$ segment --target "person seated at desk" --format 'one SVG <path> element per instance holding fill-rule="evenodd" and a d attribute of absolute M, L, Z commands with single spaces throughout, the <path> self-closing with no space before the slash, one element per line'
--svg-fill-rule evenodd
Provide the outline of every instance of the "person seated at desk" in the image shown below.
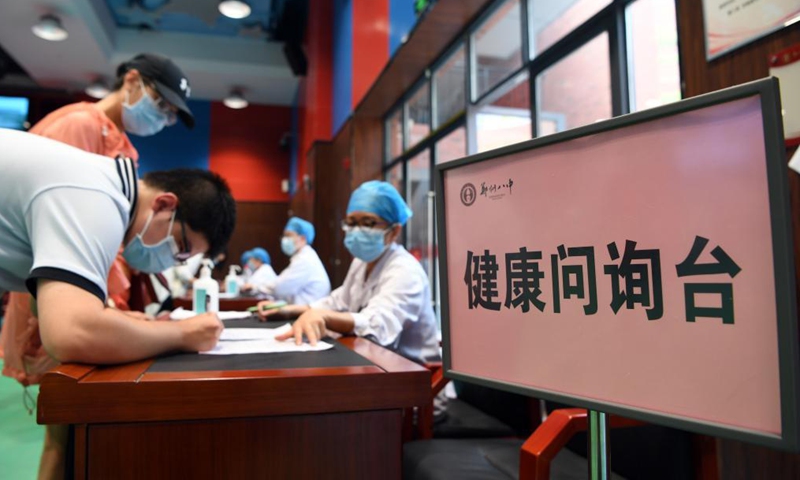
<path fill-rule="evenodd" d="M 274 300 L 283 300 L 291 304 L 308 304 L 327 296 L 331 290 L 330 282 L 324 267 L 316 252 L 311 246 L 315 236 L 315 231 L 311 222 L 293 216 L 288 222 L 285 228 L 281 243 L 282 252 L 290 257 L 290 264 L 275 279 L 258 289 Z"/>
<path fill-rule="evenodd" d="M 143 322 L 145 316 L 105 307 L 107 275 L 120 245 L 124 245 L 123 255 L 130 266 L 144 272 L 160 272 L 194 254 L 221 251 L 229 240 L 235 224 L 236 206 L 227 183 L 216 174 L 198 169 L 177 169 L 165 172 L 150 172 L 140 180 L 130 159 L 119 157 L 110 161 L 108 157 L 88 153 L 65 144 L 24 132 L 0 129 L 0 236 L 0 291 L 30 291 L 36 299 L 42 343 L 48 353 L 58 361 L 94 364 L 114 364 L 140 360 L 171 351 L 207 351 L 215 346 L 224 327 L 215 313 L 207 313 L 179 322 Z"/>
<path fill-rule="evenodd" d="M 277 275 L 271 266 L 271 260 L 269 255 L 265 249 L 256 247 L 250 251 L 251 255 L 247 262 L 249 267 L 252 272 L 241 290 L 253 292 L 258 292 L 260 288 L 264 287 L 277 278 Z"/>
<path fill-rule="evenodd" d="M 252 251 L 248 250 L 243 253 L 240 258 L 241 272 L 240 281 L 246 283 L 250 276 L 252 275 L 253 271 L 249 262 L 249 260 L 252 256 Z"/>
<path fill-rule="evenodd" d="M 258 312 L 262 319 L 286 317 L 298 317 L 289 333 L 277 339 L 294 338 L 299 345 L 304 334 L 312 346 L 329 331 L 366 337 L 420 364 L 440 359 L 438 330 L 433 309 L 429 281 L 419 262 L 402 246 L 395 243 L 412 212 L 394 187 L 387 182 L 369 181 L 358 187 L 351 195 L 342 229 L 346 232 L 345 246 L 354 257 L 342 286 L 336 289 L 327 297 L 307 305 L 291 305 L 268 311 L 269 301 L 259 303 Z"/>

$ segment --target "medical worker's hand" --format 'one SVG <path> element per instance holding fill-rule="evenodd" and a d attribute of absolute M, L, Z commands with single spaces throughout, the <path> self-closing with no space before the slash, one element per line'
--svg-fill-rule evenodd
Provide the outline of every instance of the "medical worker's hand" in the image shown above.
<path fill-rule="evenodd" d="M 303 335 L 305 335 L 310 345 L 314 346 L 322 338 L 327 335 L 326 323 L 324 315 L 325 311 L 317 309 L 309 309 L 297 319 L 292 326 L 292 331 L 275 337 L 279 341 L 286 340 L 294 336 L 296 345 L 301 345 L 303 342 Z"/>
<path fill-rule="evenodd" d="M 215 313 L 205 313 L 176 323 L 182 330 L 185 351 L 200 352 L 211 350 L 215 347 L 224 328 L 223 324 Z"/>

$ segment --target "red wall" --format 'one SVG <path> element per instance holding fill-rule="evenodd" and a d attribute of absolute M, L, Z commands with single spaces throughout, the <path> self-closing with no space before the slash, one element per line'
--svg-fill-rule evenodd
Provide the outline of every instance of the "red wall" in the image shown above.
<path fill-rule="evenodd" d="M 304 47 L 308 62 L 307 75 L 300 80 L 298 95 L 299 112 L 299 146 L 297 180 L 302 179 L 307 170 L 307 154 L 313 142 L 319 140 L 330 140 L 332 133 L 332 28 L 333 0 L 310 0 L 310 13 L 304 41 Z"/>
<path fill-rule="evenodd" d="M 353 38 L 352 107 L 355 108 L 377 78 L 389 59 L 389 0 L 353 0 Z"/>
<path fill-rule="evenodd" d="M 252 105 L 242 110 L 234 110 L 214 101 L 211 107 L 210 153 L 209 168 L 223 176 L 229 183 L 236 201 L 288 202 L 288 193 L 281 192 L 281 180 L 289 178 L 289 149 L 282 150 L 279 144 L 283 135 L 291 131 L 291 107 L 260 106 Z"/>

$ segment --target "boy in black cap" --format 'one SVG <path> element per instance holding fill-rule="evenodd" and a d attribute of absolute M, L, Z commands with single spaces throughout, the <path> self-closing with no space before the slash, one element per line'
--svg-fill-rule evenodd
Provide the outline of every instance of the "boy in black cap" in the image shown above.
<path fill-rule="evenodd" d="M 129 72 L 137 71 L 144 88 L 149 87 L 149 95 L 161 110 L 172 113 L 169 125 L 174 124 L 174 115 L 177 114 L 188 128 L 194 128 L 194 118 L 186 103 L 191 94 L 191 88 L 187 78 L 174 62 L 168 58 L 157 54 L 145 53 L 137 56 L 119 66 L 117 70 L 118 79 L 114 90 L 119 90 L 126 82 Z M 135 108 L 136 102 L 130 97 L 128 101 Z M 123 123 L 126 118 L 123 112 Z M 153 98 L 153 92 L 157 98 Z"/>

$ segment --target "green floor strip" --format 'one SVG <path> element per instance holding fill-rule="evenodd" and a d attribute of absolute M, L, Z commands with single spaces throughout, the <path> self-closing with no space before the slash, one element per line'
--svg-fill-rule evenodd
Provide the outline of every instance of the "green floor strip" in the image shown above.
<path fill-rule="evenodd" d="M 1 478 L 11 480 L 21 480 L 36 479 L 44 435 L 44 427 L 36 424 L 35 411 L 33 416 L 28 414 L 23 405 L 23 388 L 16 380 L 0 375 L 0 473 Z M 34 386 L 29 389 L 34 398 L 38 395 L 38 386 Z"/>

